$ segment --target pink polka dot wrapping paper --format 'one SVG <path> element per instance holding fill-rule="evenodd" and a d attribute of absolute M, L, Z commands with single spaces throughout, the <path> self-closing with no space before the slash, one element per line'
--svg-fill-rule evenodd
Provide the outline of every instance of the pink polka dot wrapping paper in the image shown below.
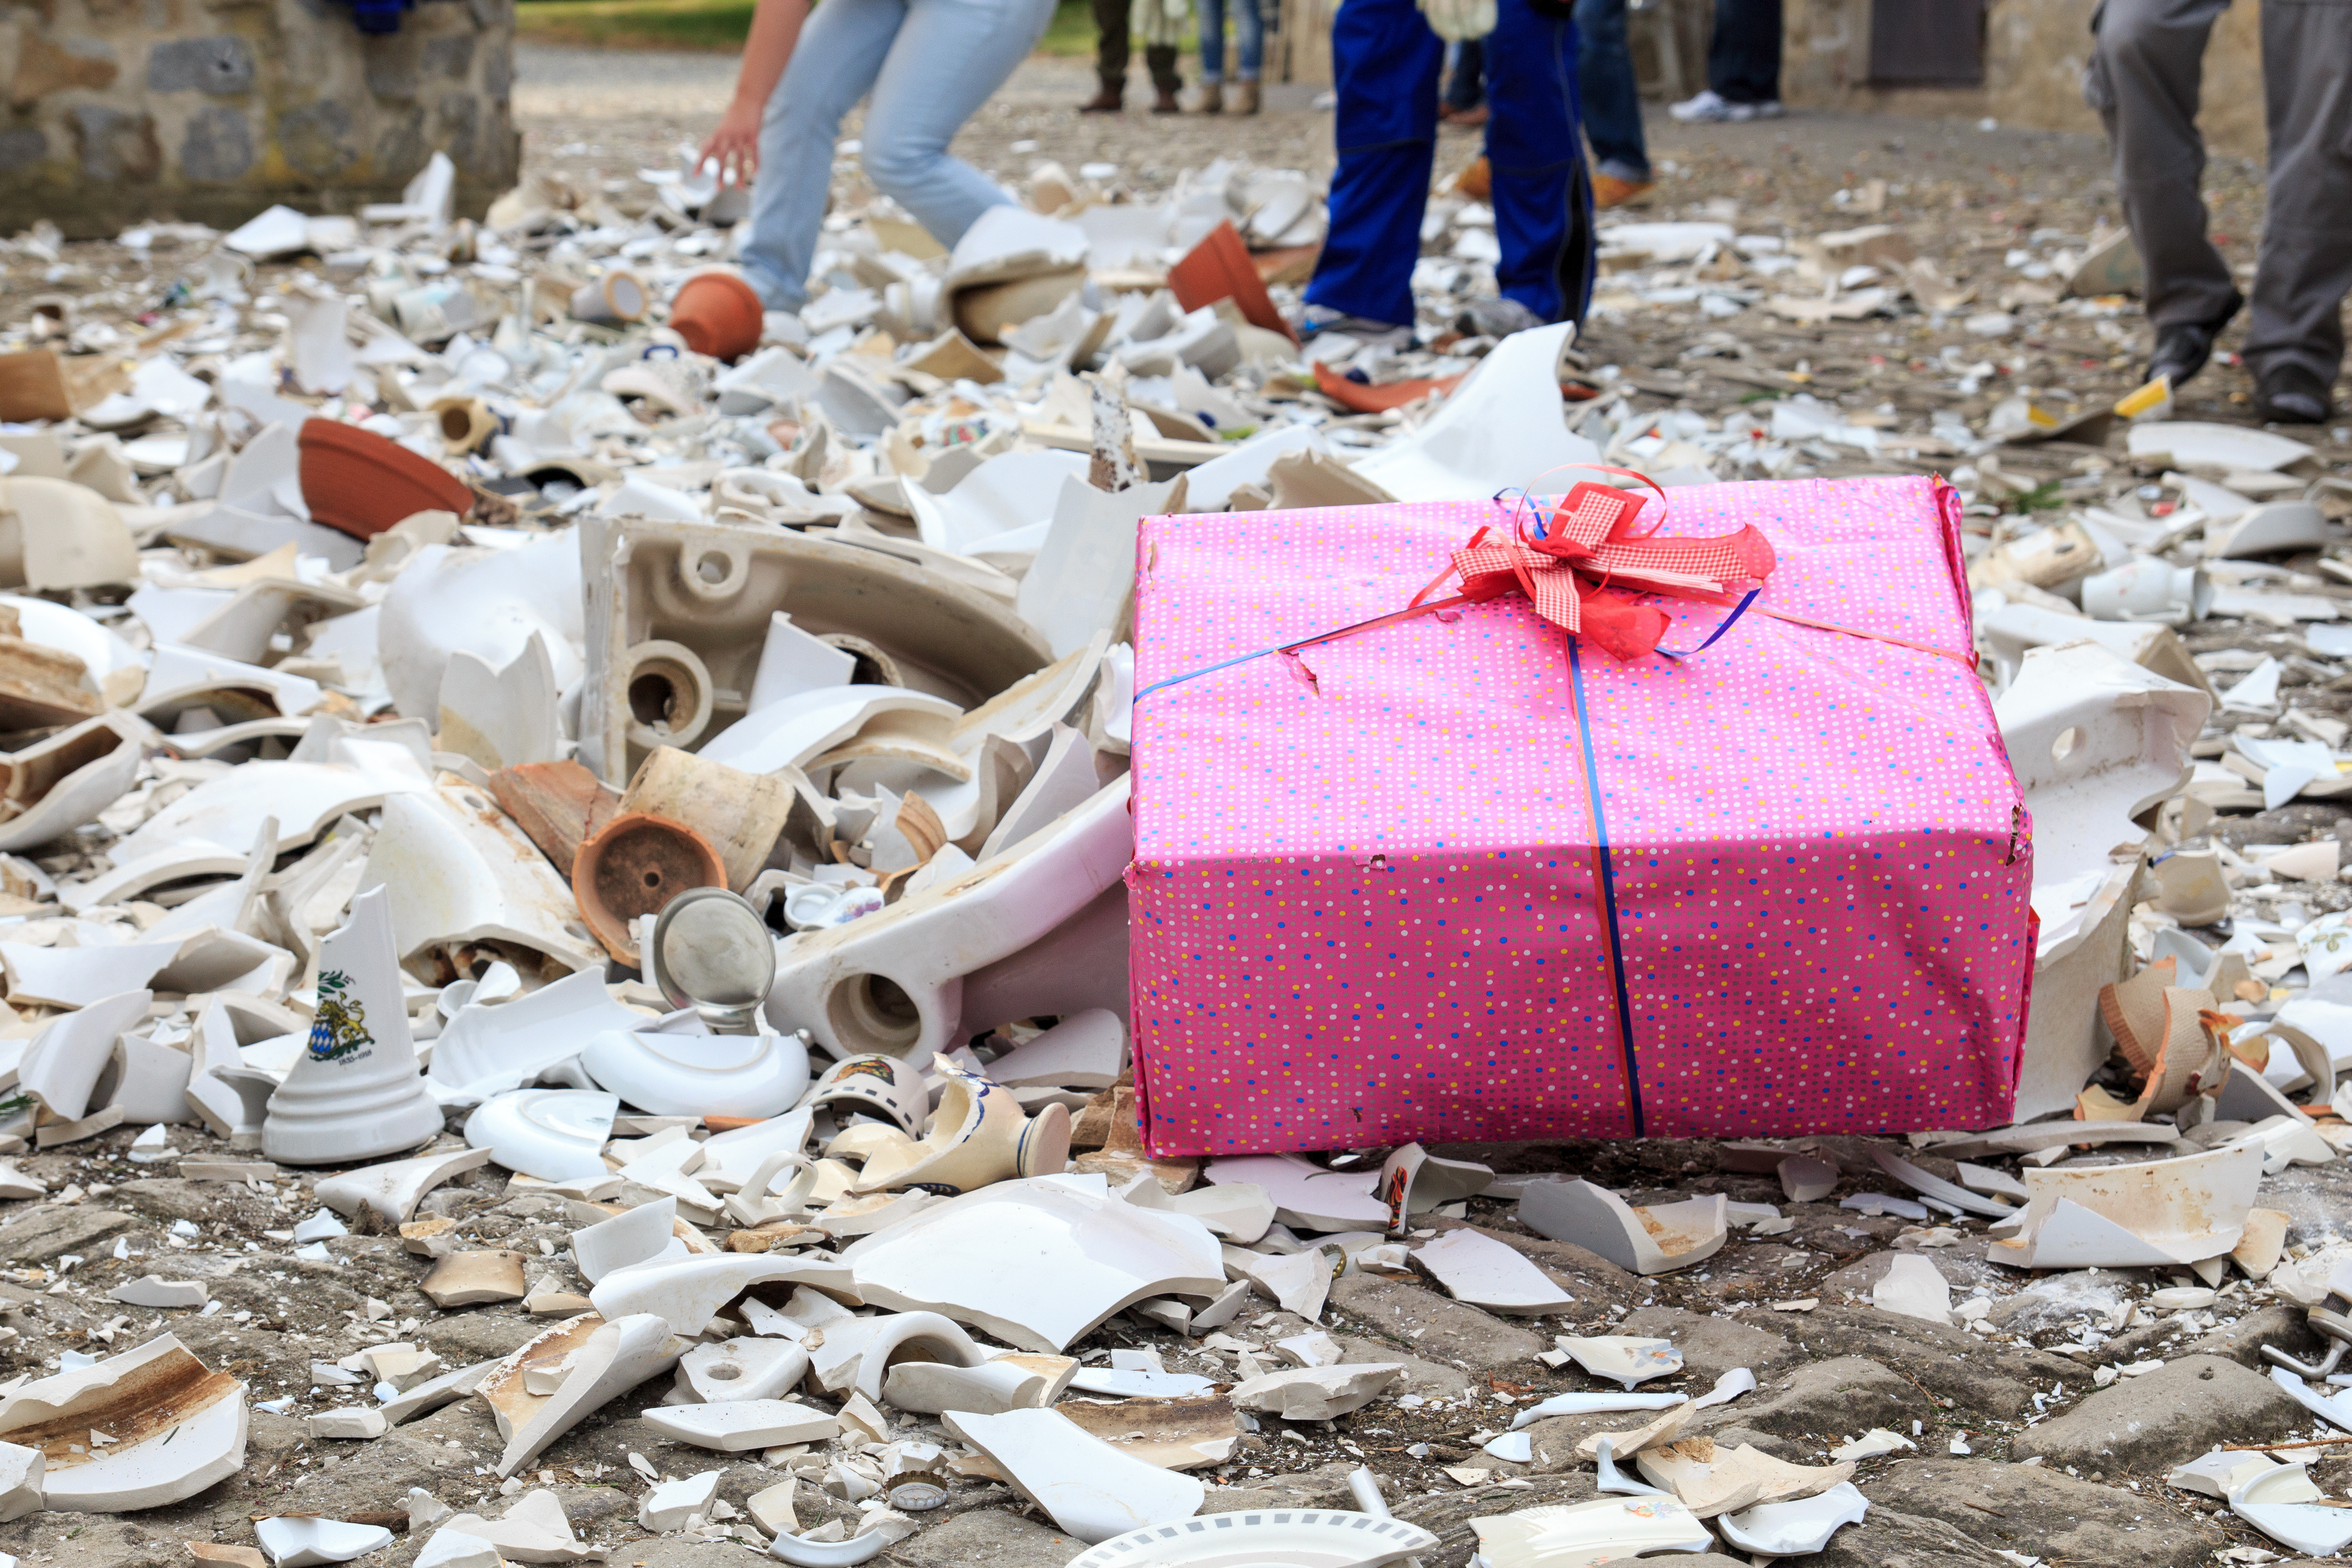
<path fill-rule="evenodd" d="M 1402 609 L 1480 523 L 1508 523 L 1502 503 L 1433 503 L 1150 518 L 1139 533 L 1132 753 L 1137 857 L 1130 872 L 1131 1002 L 1145 1144 L 1159 1156 L 1581 1136 L 1754 1136 L 1993 1126 L 2010 1120 L 2032 963 L 2030 838 L 2021 793 L 1973 666 L 1954 494 L 1937 480 L 1905 478 L 1675 488 L 1640 524 L 1694 538 L 1759 527 L 1779 558 L 1756 607 L 1704 653 L 1622 664 L 1588 645 L 1580 650 L 1623 979 L 1623 1020 L 1569 668 L 1560 636 L 1517 595 L 1379 628 L 1298 654 L 1254 659 L 1148 692 L 1158 681 Z M 1661 647 L 1695 649 L 1725 617 L 1723 607 L 1657 598 L 1675 622 Z M 1790 625 L 1766 609 L 1924 647 Z"/>

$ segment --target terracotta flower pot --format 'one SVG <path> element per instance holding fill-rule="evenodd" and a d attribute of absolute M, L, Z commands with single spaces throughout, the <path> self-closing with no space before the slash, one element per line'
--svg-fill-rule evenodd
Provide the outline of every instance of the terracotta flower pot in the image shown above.
<path fill-rule="evenodd" d="M 724 271 L 707 271 L 688 279 L 679 289 L 670 309 L 668 323 L 695 353 L 731 363 L 758 346 L 764 326 L 764 307 L 756 293 L 739 276 Z"/>
<path fill-rule="evenodd" d="M 616 816 L 581 845 L 572 867 L 572 889 L 582 914 L 608 952 L 618 961 L 635 966 L 639 957 L 631 929 L 638 916 L 659 913 L 673 898 L 692 888 L 727 888 L 726 869 L 717 851 L 702 834 L 679 822 L 641 812 Z"/>
<path fill-rule="evenodd" d="M 299 437 L 300 485 L 313 521 L 363 540 L 384 531 L 418 511 L 440 510 L 464 516 L 475 503 L 468 486 L 430 460 L 375 433 L 332 420 L 314 418 L 303 422 Z"/>

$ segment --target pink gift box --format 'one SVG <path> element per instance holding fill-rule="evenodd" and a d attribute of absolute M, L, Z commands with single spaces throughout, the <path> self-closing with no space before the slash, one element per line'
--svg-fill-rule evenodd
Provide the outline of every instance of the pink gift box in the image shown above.
<path fill-rule="evenodd" d="M 1754 606 L 1703 653 L 1622 663 L 1586 645 L 1577 654 L 1591 729 L 1580 731 L 1563 637 L 1517 595 L 1380 627 L 1300 653 L 1208 667 L 1402 609 L 1481 523 L 1509 523 L 1504 503 L 1434 503 L 1150 518 L 1140 531 L 1132 750 L 1137 857 L 1129 873 L 1135 1065 L 1148 1148 L 1162 1156 L 1587 1136 L 1738 1136 L 1982 1127 L 2010 1121 L 2032 964 L 2030 829 L 1987 696 L 1975 676 L 1956 494 L 1937 479 L 1887 479 L 1685 487 L 1648 506 L 1639 526 L 1689 538 L 1762 529 L 1779 561 Z M 1675 621 L 1661 647 L 1694 649 L 1726 618 L 1724 607 L 1659 598 Z M 1766 610 L 1848 629 L 1806 628 Z"/>

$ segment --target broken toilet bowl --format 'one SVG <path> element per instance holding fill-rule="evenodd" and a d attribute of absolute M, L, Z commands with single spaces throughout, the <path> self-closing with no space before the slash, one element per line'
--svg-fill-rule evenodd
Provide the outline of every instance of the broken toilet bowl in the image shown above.
<path fill-rule="evenodd" d="M 1126 922 L 1121 876 L 1133 851 L 1125 775 L 1049 826 L 950 881 L 909 895 L 877 914 L 835 929 L 801 932 L 784 943 L 766 1013 L 778 1028 L 806 1027 L 828 1049 L 840 1054 L 878 1052 L 923 1059 L 980 1029 L 1032 1014 L 1065 1014 L 1104 1004 L 1124 1008 Z"/>
<path fill-rule="evenodd" d="M 421 1144 L 442 1131 L 443 1114 L 425 1085 L 414 1049 L 385 889 L 376 889 L 354 898 L 348 924 L 325 938 L 320 952 L 319 1005 L 304 1048 L 270 1100 L 263 1131 L 263 1152 L 271 1159 L 296 1164 L 341 1163 L 386 1155 Z"/>

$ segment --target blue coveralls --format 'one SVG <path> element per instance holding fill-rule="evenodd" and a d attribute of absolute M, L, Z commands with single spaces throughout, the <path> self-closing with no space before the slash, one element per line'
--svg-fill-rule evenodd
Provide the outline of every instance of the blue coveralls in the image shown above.
<path fill-rule="evenodd" d="M 1338 165 L 1330 188 L 1328 236 L 1305 297 L 1309 303 L 1375 321 L 1404 325 L 1415 321 L 1410 284 L 1433 163 L 1444 46 L 1412 0 L 1342 0 L 1332 25 Z M 1579 127 L 1575 33 L 1569 17 L 1542 15 L 1529 0 L 1498 0 L 1498 23 L 1485 43 L 1490 110 L 1486 135 L 1501 258 L 1496 269 L 1500 290 L 1547 321 L 1581 318 L 1589 302 L 1594 261 L 1591 193 Z"/>

